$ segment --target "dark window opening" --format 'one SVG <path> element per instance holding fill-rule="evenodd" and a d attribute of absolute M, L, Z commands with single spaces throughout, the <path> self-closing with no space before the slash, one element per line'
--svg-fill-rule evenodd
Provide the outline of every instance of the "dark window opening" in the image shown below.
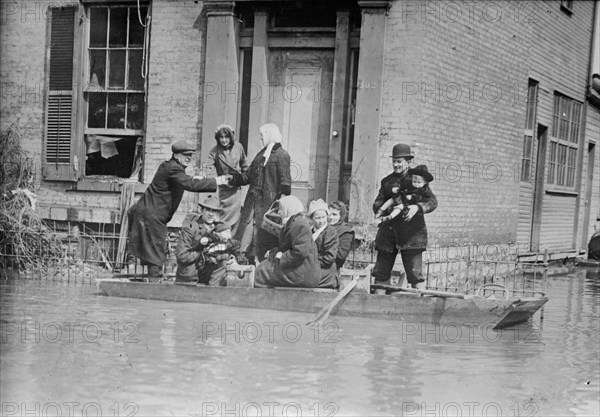
<path fill-rule="evenodd" d="M 137 177 L 141 169 L 141 156 L 142 138 L 133 136 L 120 137 L 116 136 L 86 135 L 86 176 L 97 175 L 115 176 L 123 178 L 130 178 Z"/>

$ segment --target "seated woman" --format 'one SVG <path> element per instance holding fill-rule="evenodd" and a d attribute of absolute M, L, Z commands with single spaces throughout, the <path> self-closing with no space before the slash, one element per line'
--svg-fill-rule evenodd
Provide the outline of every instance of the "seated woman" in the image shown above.
<path fill-rule="evenodd" d="M 338 250 L 336 258 L 336 265 L 338 270 L 342 268 L 349 253 L 352 249 L 354 240 L 355 233 L 346 222 L 348 213 L 346 204 L 341 201 L 335 201 L 329 205 L 329 215 L 328 220 L 329 224 L 337 233 L 339 242 L 338 246 Z"/>
<path fill-rule="evenodd" d="M 274 248 L 267 252 L 267 258 L 258 265 L 255 274 L 255 287 L 299 287 L 310 288 L 317 287 L 319 283 L 320 273 L 316 246 L 312 238 L 311 230 L 307 220 L 303 214 L 304 208 L 302 203 L 297 197 L 289 195 L 279 198 L 279 214 L 282 220 L 282 227 L 279 237 L 279 246 Z"/>
<path fill-rule="evenodd" d="M 310 202 L 308 216 L 313 221 L 312 232 L 312 236 L 317 247 L 319 264 L 321 269 L 319 287 L 324 288 L 337 288 L 338 286 L 336 259 L 338 252 L 338 236 L 335 230 L 328 225 L 328 217 L 329 209 L 327 204 L 321 199 Z"/>

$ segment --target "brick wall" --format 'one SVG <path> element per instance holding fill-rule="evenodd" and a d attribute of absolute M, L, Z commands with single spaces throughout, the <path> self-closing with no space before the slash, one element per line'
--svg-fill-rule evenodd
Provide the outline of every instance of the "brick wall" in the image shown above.
<path fill-rule="evenodd" d="M 152 16 L 147 115 L 147 135 L 143 178 L 146 183 L 150 182 L 159 164 L 170 157 L 170 145 L 174 140 L 185 139 L 194 142 L 198 139 L 199 113 L 199 88 L 202 36 L 197 23 L 203 4 L 192 1 L 154 0 L 152 4 Z M 2 93 L 0 107 L 2 114 L 0 130 L 4 132 L 13 124 L 22 134 L 22 146 L 40 167 L 44 128 L 43 117 L 45 80 L 44 71 L 47 42 L 47 8 L 65 4 L 77 4 L 77 1 L 20 1 L 16 2 L 2 1 L 2 25 L 0 25 Z M 65 190 L 71 187 L 70 183 L 39 182 L 41 175 L 37 174 L 41 215 L 65 221 L 68 212 L 72 216 L 72 211 L 66 211 L 67 206 L 80 208 L 79 220 L 100 221 L 111 218 L 119 206 L 119 194 L 100 192 L 74 192 Z M 187 194 L 179 212 L 194 209 L 197 196 Z M 177 224 L 183 214 L 175 219 Z"/>
<path fill-rule="evenodd" d="M 520 160 L 525 103 L 514 100 L 514 83 L 527 81 L 528 63 L 523 59 L 529 47 L 528 38 L 532 28 L 509 15 L 511 2 L 493 2 L 494 6 L 484 13 L 482 5 L 477 3 L 393 2 L 390 12 L 386 37 L 386 80 L 383 104 L 384 111 L 382 124 L 386 130 L 381 138 L 379 177 L 389 174 L 391 149 L 396 142 L 405 142 L 415 146 L 417 163 L 426 163 L 436 178 L 431 185 L 439 200 L 438 210 L 426 216 L 431 242 L 439 244 L 479 242 L 483 243 L 508 242 L 515 239 L 518 195 L 514 163 Z"/>

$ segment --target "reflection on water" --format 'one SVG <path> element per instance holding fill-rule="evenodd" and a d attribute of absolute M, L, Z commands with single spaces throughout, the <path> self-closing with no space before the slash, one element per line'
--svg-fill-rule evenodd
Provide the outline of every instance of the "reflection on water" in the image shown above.
<path fill-rule="evenodd" d="M 600 306 L 600 277 L 597 270 L 589 270 L 550 278 L 548 288 L 549 300 L 541 323 L 538 314 L 531 323 L 502 331 L 458 325 L 441 326 L 334 317 L 324 328 L 306 327 L 307 314 L 113 298 L 98 296 L 94 285 L 26 280 L 1 281 L 1 398 L 3 415 L 33 415 L 284 415 L 295 416 L 396 415 L 417 416 L 433 415 L 494 416 L 598 415 L 600 385 L 599 330 Z"/>

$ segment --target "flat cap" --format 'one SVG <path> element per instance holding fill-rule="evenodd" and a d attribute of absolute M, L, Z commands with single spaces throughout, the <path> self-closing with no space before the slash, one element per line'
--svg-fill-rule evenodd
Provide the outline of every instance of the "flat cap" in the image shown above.
<path fill-rule="evenodd" d="M 196 151 L 196 146 L 189 143 L 183 140 L 175 141 L 172 145 L 172 153 L 175 154 L 182 153 L 186 154 L 188 153 L 192 153 Z"/>

